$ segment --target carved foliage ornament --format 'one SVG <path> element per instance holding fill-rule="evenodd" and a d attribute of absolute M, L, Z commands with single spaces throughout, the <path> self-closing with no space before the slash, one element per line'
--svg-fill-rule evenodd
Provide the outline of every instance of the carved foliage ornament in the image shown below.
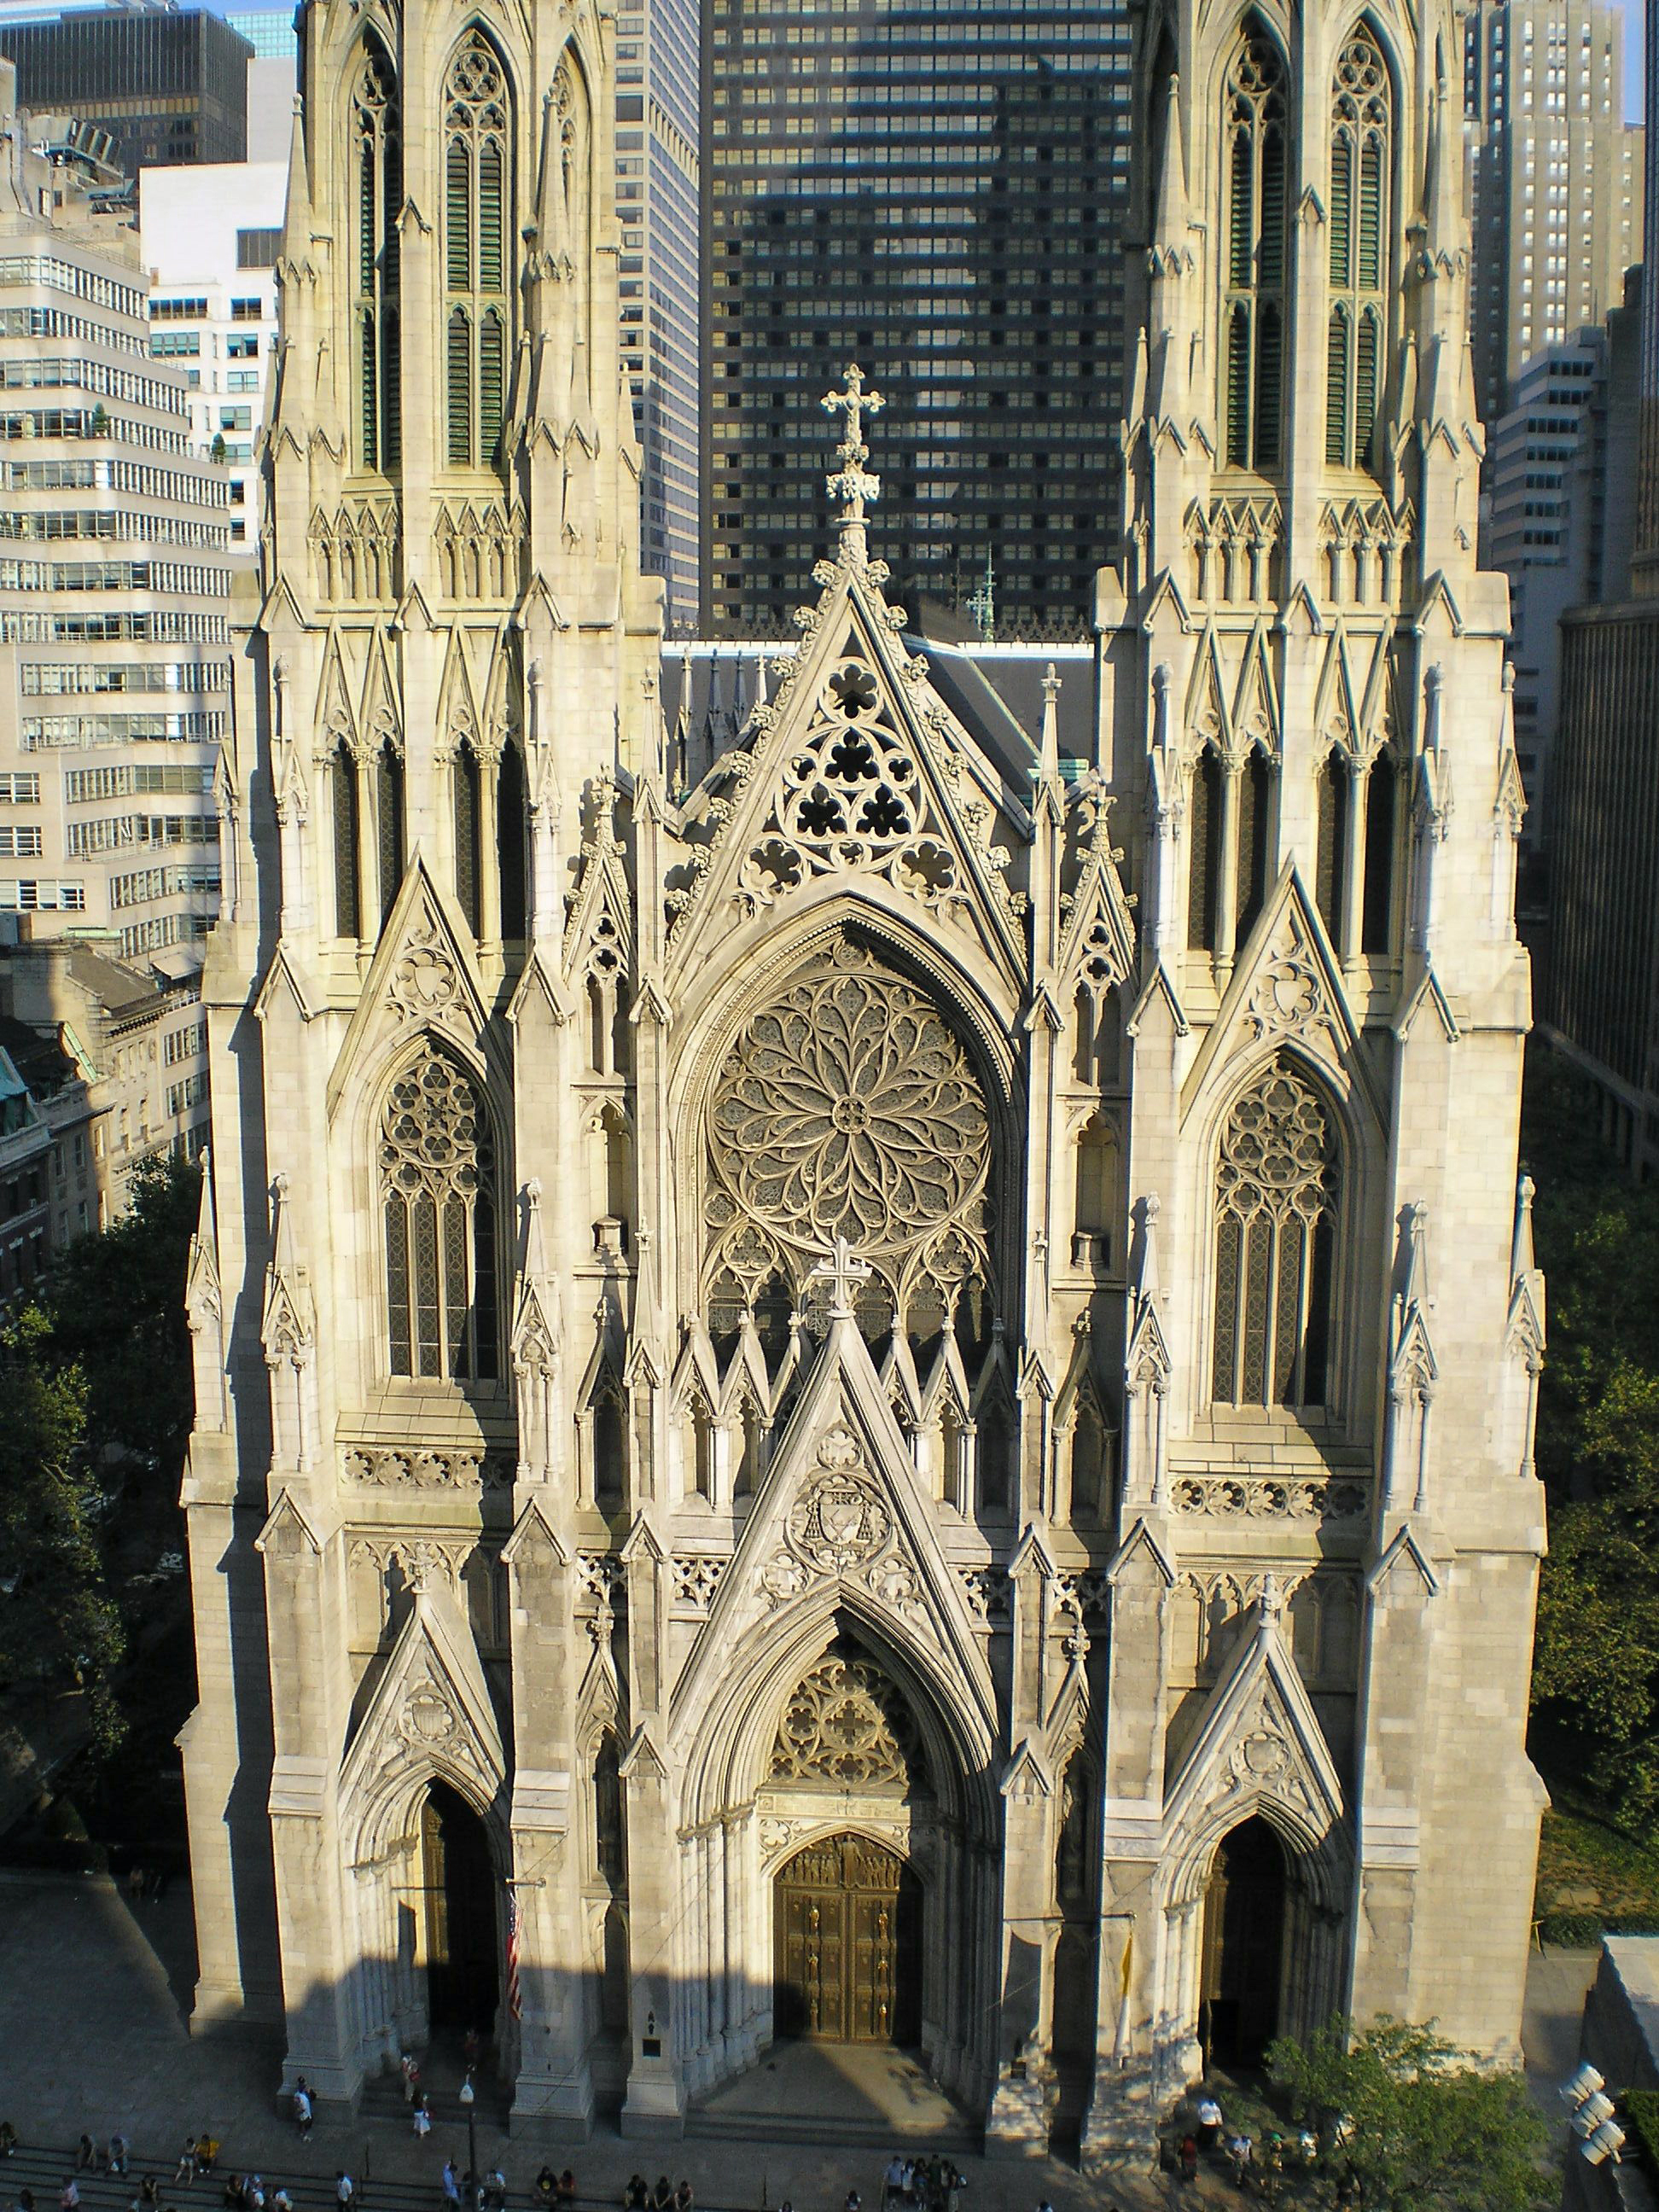
<path fill-rule="evenodd" d="M 781 1719 L 769 1771 L 770 1781 L 838 1788 L 908 1790 L 914 1780 L 925 1782 L 925 1760 L 914 1717 L 891 1680 L 869 1661 L 839 1651 L 830 1655 L 807 1675 L 790 1698 Z"/>
<path fill-rule="evenodd" d="M 985 1215 L 991 1144 L 986 1104 L 963 1047 L 927 998 L 850 939 L 841 938 L 744 1025 L 717 1073 L 708 1111 L 706 1215 L 711 1273 L 729 1266 L 748 1286 L 777 1268 L 798 1289 L 817 1257 L 842 1237 L 883 1280 L 896 1308 L 924 1274 L 945 1291 L 988 1274 Z"/>

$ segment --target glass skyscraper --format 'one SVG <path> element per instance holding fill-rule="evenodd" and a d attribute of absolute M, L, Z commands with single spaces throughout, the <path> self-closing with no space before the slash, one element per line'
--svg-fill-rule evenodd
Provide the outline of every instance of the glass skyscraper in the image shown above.
<path fill-rule="evenodd" d="M 1120 304 L 1128 181 L 1130 27 L 1127 2 L 975 5 L 973 0 L 712 0 L 705 12 L 704 260 L 704 608 L 714 629 L 753 633 L 784 626 L 831 538 L 823 457 L 832 442 L 817 401 L 852 361 L 864 368 L 887 404 L 870 428 L 871 466 L 884 479 L 876 540 L 908 604 L 954 608 L 983 633 L 1081 629 L 1089 620 L 1095 570 L 1116 546 L 1123 331 Z"/>

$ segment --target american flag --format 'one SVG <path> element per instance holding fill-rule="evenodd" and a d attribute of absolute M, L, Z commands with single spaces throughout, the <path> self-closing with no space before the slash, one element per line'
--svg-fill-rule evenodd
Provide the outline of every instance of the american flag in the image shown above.
<path fill-rule="evenodd" d="M 511 2016 L 515 2020 L 521 2018 L 521 1996 L 520 1971 L 520 1915 L 515 1895 L 509 1890 L 507 1900 L 507 1932 L 506 1942 L 507 1996 Z"/>

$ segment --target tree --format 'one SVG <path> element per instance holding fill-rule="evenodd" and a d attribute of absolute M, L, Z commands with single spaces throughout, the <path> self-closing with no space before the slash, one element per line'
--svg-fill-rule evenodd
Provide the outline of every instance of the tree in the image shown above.
<path fill-rule="evenodd" d="M 1559 2196 L 1559 2180 L 1549 2171 L 1549 2128 L 1530 2103 L 1519 2072 L 1493 2072 L 1437 2035 L 1431 2025 L 1415 2026 L 1382 2016 L 1357 2036 L 1346 2021 L 1334 2020 L 1304 2044 L 1289 2038 L 1274 2042 L 1267 2055 L 1270 2077 L 1290 2098 L 1294 2118 L 1315 2126 L 1331 2149 L 1316 2170 L 1316 2186 L 1323 2202 L 1331 2203 L 1346 2184 L 1365 2212 L 1540 2212 Z"/>
<path fill-rule="evenodd" d="M 169 1157 L 143 1162 L 132 1172 L 130 1211 L 103 1232 L 81 1239 L 58 1259 L 44 1288 L 42 1304 L 50 1328 L 50 1356 L 60 1367 L 76 1369 L 85 1380 L 87 1446 L 96 1466 L 125 1458 L 157 1474 L 167 1492 L 175 1490 L 192 1420 L 191 1350 L 183 1304 L 189 1247 L 199 1206 L 200 1170 L 196 1164 Z"/>
<path fill-rule="evenodd" d="M 110 1675 L 122 1656 L 124 1641 L 118 1612 L 109 1596 L 94 1528 L 99 1493 L 83 1452 L 86 1389 L 78 1370 L 51 1357 L 49 1323 L 37 1309 L 29 1309 L 0 1329 L 0 1401 L 6 1408 L 0 1427 L 0 1694 L 10 1698 L 78 1686 L 86 1692 L 94 1739 L 107 1745 L 118 1739 L 122 1724 L 111 1693 Z"/>
<path fill-rule="evenodd" d="M 1659 1807 L 1659 1188 L 1634 1186 L 1592 1138 L 1595 1109 L 1583 1079 L 1557 1054 L 1541 1047 L 1528 1052 L 1522 1154 L 1538 1186 L 1534 1226 L 1536 1255 L 1547 1277 L 1551 1342 L 1540 1392 L 1536 1463 L 1550 1498 L 1550 1551 L 1541 1572 L 1533 1691 L 1532 1750 L 1549 1778 L 1586 1794 L 1623 1826 L 1640 1830 Z"/>

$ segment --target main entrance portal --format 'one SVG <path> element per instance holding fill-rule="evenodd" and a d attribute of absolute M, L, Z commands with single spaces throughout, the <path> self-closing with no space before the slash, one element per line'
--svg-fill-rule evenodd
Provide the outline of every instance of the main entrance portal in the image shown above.
<path fill-rule="evenodd" d="M 778 2035 L 910 2046 L 919 2042 L 921 2024 L 921 1891 L 915 1876 L 897 1855 L 856 1834 L 845 1833 L 806 1846 L 785 1863 L 775 1880 L 776 1923 L 775 2031 Z"/>
<path fill-rule="evenodd" d="M 428 2015 L 433 2028 L 476 2029 L 485 2039 L 492 2033 L 499 1996 L 496 1885 L 489 1838 L 482 1820 L 453 1789 L 434 1782 L 422 1808 L 422 1829 Z"/>
<path fill-rule="evenodd" d="M 1219 1845 L 1206 1899 L 1200 2034 L 1207 2057 L 1223 2065 L 1256 2064 L 1279 2030 L 1285 1943 L 1286 1869 L 1284 1850 L 1272 1828 L 1260 1817 L 1252 1817 L 1228 1835 Z"/>

